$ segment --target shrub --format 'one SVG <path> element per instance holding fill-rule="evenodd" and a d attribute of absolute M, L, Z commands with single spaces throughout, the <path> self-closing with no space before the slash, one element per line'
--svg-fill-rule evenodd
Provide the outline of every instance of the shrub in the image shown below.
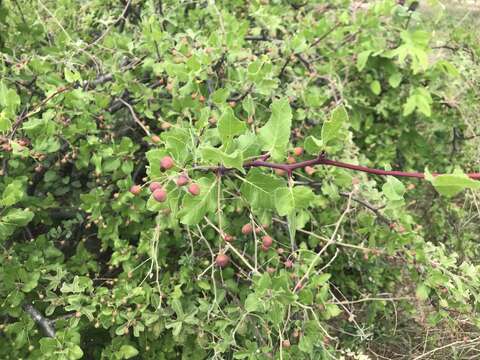
<path fill-rule="evenodd" d="M 466 35 L 468 27 L 457 27 L 453 37 L 436 38 L 438 22 L 426 22 L 416 7 L 389 0 L 370 2 L 292 0 L 201 2 L 137 0 L 117 1 L 0 2 L 0 128 L 1 134 L 0 223 L 0 357 L 6 359 L 144 358 L 149 359 L 322 359 L 404 355 L 409 358 L 442 354 L 449 359 L 460 338 L 467 349 L 478 343 L 478 254 L 478 158 L 478 39 Z"/>

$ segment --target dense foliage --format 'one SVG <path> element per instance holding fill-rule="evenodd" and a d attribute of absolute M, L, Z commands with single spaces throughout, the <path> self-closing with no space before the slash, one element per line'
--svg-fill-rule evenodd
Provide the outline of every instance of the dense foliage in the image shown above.
<path fill-rule="evenodd" d="M 283 359 L 468 358 L 480 343 L 478 223 L 480 212 L 477 181 L 464 174 L 478 172 L 480 56 L 478 33 L 469 21 L 453 22 L 440 3 L 433 2 L 426 17 L 410 1 L 286 0 L 218 1 L 92 0 L 2 0 L 0 8 L 0 359 Z M 335 166 L 339 161 L 388 171 L 425 172 L 425 179 L 376 175 Z"/>

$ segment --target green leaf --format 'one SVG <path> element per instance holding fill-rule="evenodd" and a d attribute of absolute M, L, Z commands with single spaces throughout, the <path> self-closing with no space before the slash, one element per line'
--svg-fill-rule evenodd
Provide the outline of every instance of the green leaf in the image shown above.
<path fill-rule="evenodd" d="M 139 351 L 134 347 L 130 345 L 122 345 L 117 353 L 120 357 L 121 355 L 121 359 L 129 359 L 139 354 Z"/>
<path fill-rule="evenodd" d="M 259 311 L 263 309 L 263 305 L 261 300 L 258 295 L 259 294 L 251 293 L 251 295 L 250 293 L 245 301 L 245 310 L 248 312 L 254 312 Z"/>
<path fill-rule="evenodd" d="M 370 83 L 370 88 L 372 92 L 376 95 L 379 95 L 381 92 L 381 86 L 379 81 L 377 80 L 375 80 Z"/>
<path fill-rule="evenodd" d="M 325 310 L 323 314 L 323 315 L 327 320 L 331 318 L 335 317 L 341 314 L 342 312 L 342 310 L 335 304 L 325 304 Z"/>
<path fill-rule="evenodd" d="M 247 129 L 246 124 L 238 119 L 231 108 L 226 108 L 223 113 L 219 120 L 218 125 L 218 130 L 223 143 L 226 144 L 230 143 L 232 139 L 236 136 L 243 134 Z"/>
<path fill-rule="evenodd" d="M 316 137 L 312 135 L 313 136 L 309 136 L 305 139 L 304 146 L 305 151 L 309 153 L 310 154 L 317 154 L 322 150 L 324 149 L 324 145 L 322 140 L 317 138 Z"/>
<path fill-rule="evenodd" d="M 342 128 L 344 124 L 348 122 L 348 115 L 344 107 L 340 106 L 333 111 L 329 120 L 324 122 L 321 133 L 322 141 L 324 146 L 327 146 L 333 140 L 339 137 Z"/>
<path fill-rule="evenodd" d="M 27 209 L 23 209 L 13 208 L 0 215 L 0 240 L 4 240 L 14 233 L 17 228 L 22 227 L 28 224 L 34 217 L 34 213 Z"/>
<path fill-rule="evenodd" d="M 229 91 L 226 89 L 218 89 L 212 93 L 211 97 L 213 102 L 218 105 L 223 104 L 227 101 L 229 95 Z"/>
<path fill-rule="evenodd" d="M 69 360 L 73 360 L 80 359 L 82 358 L 84 354 L 82 350 L 79 345 L 74 344 L 69 350 Z"/>
<path fill-rule="evenodd" d="M 433 101 L 431 97 L 430 92 L 425 88 L 420 87 L 414 89 L 411 93 L 409 97 L 403 107 L 403 115 L 407 116 L 411 114 L 416 110 L 417 110 L 429 118 L 431 115 L 431 109 L 430 105 L 431 105 Z"/>
<path fill-rule="evenodd" d="M 292 121 L 292 112 L 288 100 L 284 98 L 279 100 L 274 101 L 271 106 L 271 115 L 269 120 L 259 131 L 259 137 L 262 144 L 262 149 L 270 153 L 273 160 L 277 161 L 283 159 L 285 155 L 289 141 Z"/>
<path fill-rule="evenodd" d="M 395 72 L 395 73 L 389 76 L 388 81 L 390 85 L 392 88 L 396 88 L 400 85 L 402 78 L 402 74 L 399 72 Z"/>
<path fill-rule="evenodd" d="M 295 210 L 298 210 L 306 208 L 311 204 L 315 197 L 315 196 L 311 188 L 304 186 L 297 186 L 292 188 L 290 187 L 284 187 L 278 188 L 275 192 L 275 206 L 279 215 L 281 216 L 285 216 Z"/>
<path fill-rule="evenodd" d="M 419 300 L 423 301 L 427 299 L 429 294 L 430 290 L 425 284 L 419 284 L 417 287 L 416 292 L 416 296 Z"/>
<path fill-rule="evenodd" d="M 23 182 L 19 180 L 14 180 L 14 181 L 7 185 L 7 186 L 3 192 L 2 198 L 0 202 L 3 206 L 10 206 L 15 204 L 21 200 L 23 198 L 24 194 L 23 186 Z"/>
<path fill-rule="evenodd" d="M 0 107 L 5 108 L 7 112 L 11 115 L 13 115 L 20 105 L 21 104 L 21 100 L 15 90 L 11 89 L 8 88 L 3 81 L 0 81 Z"/>
<path fill-rule="evenodd" d="M 360 52 L 357 57 L 356 68 L 357 66 L 358 71 L 362 71 L 366 65 L 369 57 L 372 52 L 371 50 L 365 50 L 367 51 Z"/>
<path fill-rule="evenodd" d="M 403 183 L 399 180 L 396 178 L 392 176 L 388 176 L 387 179 L 386 183 L 383 185 L 382 190 L 387 199 L 391 201 L 403 201 L 404 199 L 405 187 Z"/>
<path fill-rule="evenodd" d="M 266 175 L 261 169 L 253 168 L 248 173 L 247 177 L 243 179 L 243 183 L 240 189 L 241 192 L 252 208 L 258 208 L 271 209 L 275 207 L 274 198 L 275 189 L 285 185 L 285 180 L 273 175 Z"/>
<path fill-rule="evenodd" d="M 182 224 L 189 225 L 194 225 L 199 223 L 208 212 L 215 212 L 217 207 L 217 199 L 216 182 L 213 177 L 203 177 L 197 181 L 201 190 L 199 195 L 195 196 L 188 193 L 184 197 L 181 210 L 179 211 L 178 215 Z"/>
<path fill-rule="evenodd" d="M 208 163 L 214 165 L 220 164 L 228 168 L 235 168 L 243 172 L 243 158 L 242 153 L 237 148 L 232 154 L 227 154 L 219 149 L 211 147 L 204 147 L 200 150 L 203 160 Z"/>
<path fill-rule="evenodd" d="M 480 189 L 480 181 L 471 179 L 457 167 L 452 174 L 445 174 L 437 176 L 433 176 L 426 168 L 425 173 L 425 178 L 432 183 L 432 184 L 439 193 L 447 197 L 452 197 L 456 195 L 462 191 L 466 189 Z"/>

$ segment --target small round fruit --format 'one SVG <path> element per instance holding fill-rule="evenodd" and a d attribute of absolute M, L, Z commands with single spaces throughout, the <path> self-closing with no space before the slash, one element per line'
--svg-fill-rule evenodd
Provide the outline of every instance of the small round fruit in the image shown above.
<path fill-rule="evenodd" d="M 312 176 L 314 174 L 315 170 L 314 168 L 310 166 L 306 166 L 304 169 L 306 173 L 310 176 Z"/>
<path fill-rule="evenodd" d="M 228 234 L 224 234 L 223 237 L 224 241 L 229 242 L 231 242 L 235 239 L 234 238 L 233 236 Z"/>
<path fill-rule="evenodd" d="M 296 159 L 292 156 L 288 156 L 287 158 L 287 162 L 288 164 L 292 164 L 296 163 Z"/>
<path fill-rule="evenodd" d="M 192 183 L 188 188 L 189 193 L 193 195 L 194 196 L 196 196 L 200 194 L 200 186 L 196 183 Z"/>
<path fill-rule="evenodd" d="M 161 126 L 160 126 L 162 130 L 168 130 L 172 125 L 170 123 L 166 122 L 162 122 Z"/>
<path fill-rule="evenodd" d="M 139 195 L 141 191 L 141 186 L 139 185 L 134 185 L 130 188 L 130 192 L 134 195 Z"/>
<path fill-rule="evenodd" d="M 151 138 L 152 142 L 155 143 L 159 143 L 161 140 L 159 136 L 157 135 L 153 135 Z"/>
<path fill-rule="evenodd" d="M 261 248 L 262 251 L 267 252 L 269 249 L 269 247 L 264 247 L 266 246 L 262 245 Z"/>
<path fill-rule="evenodd" d="M 275 169 L 275 171 L 276 175 L 280 176 L 284 176 L 286 173 L 286 171 L 281 169 Z"/>
<path fill-rule="evenodd" d="M 292 268 L 293 266 L 293 262 L 291 260 L 287 260 L 284 262 L 284 266 L 287 268 Z"/>
<path fill-rule="evenodd" d="M 282 341 L 282 347 L 285 348 L 289 348 L 291 345 L 289 340 L 287 339 L 286 339 Z"/>
<path fill-rule="evenodd" d="M 188 176 L 187 176 L 183 174 L 180 174 L 176 181 L 177 186 L 182 186 L 186 185 L 189 181 L 189 180 Z"/>
<path fill-rule="evenodd" d="M 153 197 L 156 201 L 160 202 L 164 202 L 166 200 L 167 196 L 167 192 L 162 188 L 158 188 L 160 189 L 156 189 L 153 193 Z"/>
<path fill-rule="evenodd" d="M 242 234 L 247 235 L 251 233 L 252 233 L 253 229 L 252 225 L 249 223 L 245 223 L 247 224 L 243 225 L 241 230 Z"/>
<path fill-rule="evenodd" d="M 215 262 L 217 266 L 221 268 L 224 268 L 229 265 L 230 259 L 226 254 L 221 253 L 217 255 L 216 260 Z"/>
<path fill-rule="evenodd" d="M 293 153 L 294 151 L 295 156 L 300 156 L 302 155 L 304 150 L 303 149 L 302 147 L 295 147 Z"/>
<path fill-rule="evenodd" d="M 266 235 L 262 237 L 262 245 L 267 248 L 271 247 L 273 243 L 273 239 L 270 236 Z"/>
<path fill-rule="evenodd" d="M 174 162 L 172 158 L 169 156 L 165 156 L 161 159 L 160 164 L 162 169 L 166 170 L 170 169 L 174 166 Z"/>
<path fill-rule="evenodd" d="M 162 187 L 160 183 L 158 182 L 152 182 L 149 186 L 150 191 L 153 192 L 156 190 L 161 188 Z"/>

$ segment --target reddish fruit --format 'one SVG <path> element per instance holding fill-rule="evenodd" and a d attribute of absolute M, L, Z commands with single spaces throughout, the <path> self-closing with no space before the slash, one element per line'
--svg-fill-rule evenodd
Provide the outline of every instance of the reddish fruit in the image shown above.
<path fill-rule="evenodd" d="M 267 267 L 266 271 L 270 274 L 276 273 L 275 272 L 275 268 L 271 267 Z"/>
<path fill-rule="evenodd" d="M 284 176 L 286 173 L 286 171 L 281 169 L 275 169 L 275 171 L 276 175 L 280 176 Z"/>
<path fill-rule="evenodd" d="M 199 101 L 203 103 L 203 101 L 204 103 L 206 99 L 205 98 L 205 97 L 202 95 L 199 96 Z"/>
<path fill-rule="evenodd" d="M 292 268 L 293 266 L 293 262 L 291 260 L 287 260 L 284 262 L 284 266 L 287 268 Z"/>
<path fill-rule="evenodd" d="M 159 143 L 161 140 L 159 136 L 157 135 L 153 135 L 151 138 L 152 142 L 155 143 Z"/>
<path fill-rule="evenodd" d="M 277 251 L 278 254 L 281 255 L 286 251 L 282 248 L 278 248 Z"/>
<path fill-rule="evenodd" d="M 252 225 L 249 223 L 248 223 L 244 225 L 243 226 L 241 230 L 242 234 L 246 235 L 252 233 L 253 229 Z"/>
<path fill-rule="evenodd" d="M 160 202 L 164 202 L 166 200 L 167 196 L 167 192 L 162 188 L 158 188 L 160 189 L 156 189 L 153 193 L 153 197 L 156 201 Z"/>
<path fill-rule="evenodd" d="M 234 101 L 230 101 L 229 104 L 229 106 L 233 108 L 234 107 L 236 106 L 236 102 Z"/>
<path fill-rule="evenodd" d="M 263 229 L 267 230 L 269 228 L 269 224 L 265 223 L 263 224 L 262 225 Z"/>
<path fill-rule="evenodd" d="M 176 182 L 177 186 L 182 186 L 186 185 L 189 181 L 189 179 L 186 175 L 182 174 L 177 178 Z"/>
<path fill-rule="evenodd" d="M 230 258 L 225 254 L 221 253 L 217 255 L 216 260 L 216 265 L 221 268 L 224 268 L 229 264 L 230 260 Z"/>
<path fill-rule="evenodd" d="M 285 348 L 289 348 L 291 345 L 289 340 L 287 339 L 286 339 L 282 341 L 282 347 Z"/>
<path fill-rule="evenodd" d="M 304 149 L 301 147 L 295 147 L 293 152 L 295 152 L 293 153 L 297 156 L 301 156 L 303 153 Z"/>
<path fill-rule="evenodd" d="M 273 239 L 270 236 L 266 235 L 262 237 L 262 245 L 267 248 L 271 247 L 273 243 Z"/>
<path fill-rule="evenodd" d="M 297 290 L 301 290 L 303 288 L 303 284 L 300 282 L 299 282 L 295 285 L 295 289 Z"/>
<path fill-rule="evenodd" d="M 256 234 L 260 234 L 261 230 L 261 228 L 260 227 L 256 227 L 254 231 L 255 231 Z"/>
<path fill-rule="evenodd" d="M 306 166 L 304 169 L 306 173 L 310 176 L 314 174 L 315 170 L 314 168 L 310 166 Z"/>
<path fill-rule="evenodd" d="M 136 195 L 140 194 L 141 190 L 141 186 L 139 185 L 134 185 L 130 188 L 130 192 L 134 195 Z"/>
<path fill-rule="evenodd" d="M 263 244 L 261 247 L 261 250 L 265 252 L 269 250 L 269 247 L 265 247 Z"/>
<path fill-rule="evenodd" d="M 247 124 L 251 125 L 252 123 L 253 125 L 254 120 L 252 116 L 249 116 L 247 119 Z"/>
<path fill-rule="evenodd" d="M 296 163 L 296 159 L 292 156 L 288 156 L 287 158 L 287 162 L 288 164 L 292 164 Z"/>
<path fill-rule="evenodd" d="M 233 236 L 228 234 L 224 234 L 223 237 L 224 241 L 229 242 L 231 242 L 235 239 L 234 238 Z"/>
<path fill-rule="evenodd" d="M 158 182 L 152 182 L 149 186 L 150 191 L 153 192 L 156 190 L 161 188 L 162 187 L 160 183 Z"/>
<path fill-rule="evenodd" d="M 170 123 L 166 122 L 162 122 L 161 127 L 162 130 L 166 130 L 170 128 L 172 125 Z"/>
<path fill-rule="evenodd" d="M 196 183 L 192 183 L 188 188 L 189 193 L 193 195 L 194 196 L 196 196 L 200 194 L 200 186 Z"/>
<path fill-rule="evenodd" d="M 174 165 L 174 163 L 173 159 L 169 156 L 166 156 L 162 158 L 160 162 L 161 168 L 165 170 L 171 169 Z"/>

